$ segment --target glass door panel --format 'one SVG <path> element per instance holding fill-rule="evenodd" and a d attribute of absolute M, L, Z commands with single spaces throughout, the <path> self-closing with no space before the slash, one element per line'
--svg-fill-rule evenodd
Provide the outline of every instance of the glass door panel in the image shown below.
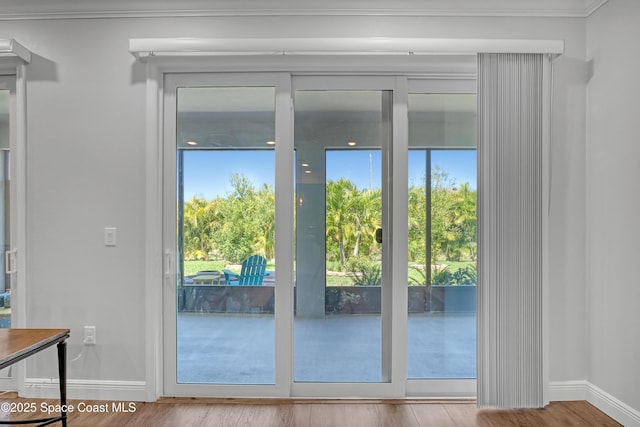
<path fill-rule="evenodd" d="M 382 167 L 390 139 L 390 93 L 385 91 L 311 91 L 299 90 L 295 92 L 296 218 L 294 353 L 294 382 L 384 382 L 382 352 L 382 317 L 383 307 L 381 294 L 384 245 L 379 234 L 383 223 L 383 192 Z"/>
<path fill-rule="evenodd" d="M 409 94 L 409 156 L 408 160 L 409 186 L 409 228 L 408 253 L 409 264 L 408 379 L 470 379 L 476 376 L 476 205 L 476 148 L 475 125 L 476 96 L 468 94 Z"/>
<path fill-rule="evenodd" d="M 275 269 L 274 192 L 275 89 L 271 87 L 190 87 L 177 89 L 176 169 L 177 227 L 176 369 L 177 383 L 200 384 L 275 384 Z"/>

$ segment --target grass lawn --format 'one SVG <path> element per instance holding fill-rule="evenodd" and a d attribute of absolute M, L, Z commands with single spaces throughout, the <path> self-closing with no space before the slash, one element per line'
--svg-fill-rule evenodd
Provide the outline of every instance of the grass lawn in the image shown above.
<path fill-rule="evenodd" d="M 221 260 L 213 261 L 184 261 L 185 276 L 195 275 L 198 271 L 213 270 L 221 271 L 226 268 L 238 272 L 240 271 L 239 267 L 227 268 L 228 262 Z M 326 286 L 352 286 L 353 282 L 349 276 L 336 276 L 330 275 L 326 277 Z M 447 265 L 449 269 L 452 273 L 461 268 L 474 264 L 473 262 L 467 261 L 443 261 L 438 265 Z M 422 283 L 422 277 L 421 272 L 413 268 L 409 268 L 408 272 L 411 283 L 416 283 L 410 279 L 415 278 L 418 282 Z M 272 261 L 267 263 L 267 271 L 275 271 L 275 265 Z"/>

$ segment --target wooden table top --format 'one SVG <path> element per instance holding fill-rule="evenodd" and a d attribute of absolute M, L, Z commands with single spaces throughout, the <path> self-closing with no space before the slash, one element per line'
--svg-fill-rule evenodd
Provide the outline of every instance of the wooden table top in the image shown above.
<path fill-rule="evenodd" d="M 33 353 L 62 341 L 69 337 L 70 329 L 47 329 L 15 328 L 9 328 L 7 329 L 0 329 L 0 366 L 7 366 Z"/>

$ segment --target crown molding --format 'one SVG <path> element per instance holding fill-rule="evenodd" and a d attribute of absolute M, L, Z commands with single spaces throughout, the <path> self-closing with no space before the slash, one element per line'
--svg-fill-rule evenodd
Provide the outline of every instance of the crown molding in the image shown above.
<path fill-rule="evenodd" d="M 0 11 L 0 20 L 53 19 L 127 18 L 144 17 L 200 17 L 223 16 L 407 16 L 478 17 L 572 17 L 583 18 L 588 16 L 609 0 L 482 0 L 410 0 L 354 0 L 350 1 L 338 0 L 308 1 L 292 0 L 112 0 L 108 2 L 97 0 L 85 0 L 81 2 L 70 0 L 2 0 Z"/>

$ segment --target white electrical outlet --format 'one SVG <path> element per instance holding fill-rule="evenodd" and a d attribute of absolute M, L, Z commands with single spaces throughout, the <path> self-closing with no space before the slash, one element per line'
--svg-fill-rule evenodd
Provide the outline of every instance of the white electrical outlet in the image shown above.
<path fill-rule="evenodd" d="M 84 338 L 83 343 L 86 345 L 96 345 L 96 330 L 95 326 L 85 326 L 84 329 Z"/>

